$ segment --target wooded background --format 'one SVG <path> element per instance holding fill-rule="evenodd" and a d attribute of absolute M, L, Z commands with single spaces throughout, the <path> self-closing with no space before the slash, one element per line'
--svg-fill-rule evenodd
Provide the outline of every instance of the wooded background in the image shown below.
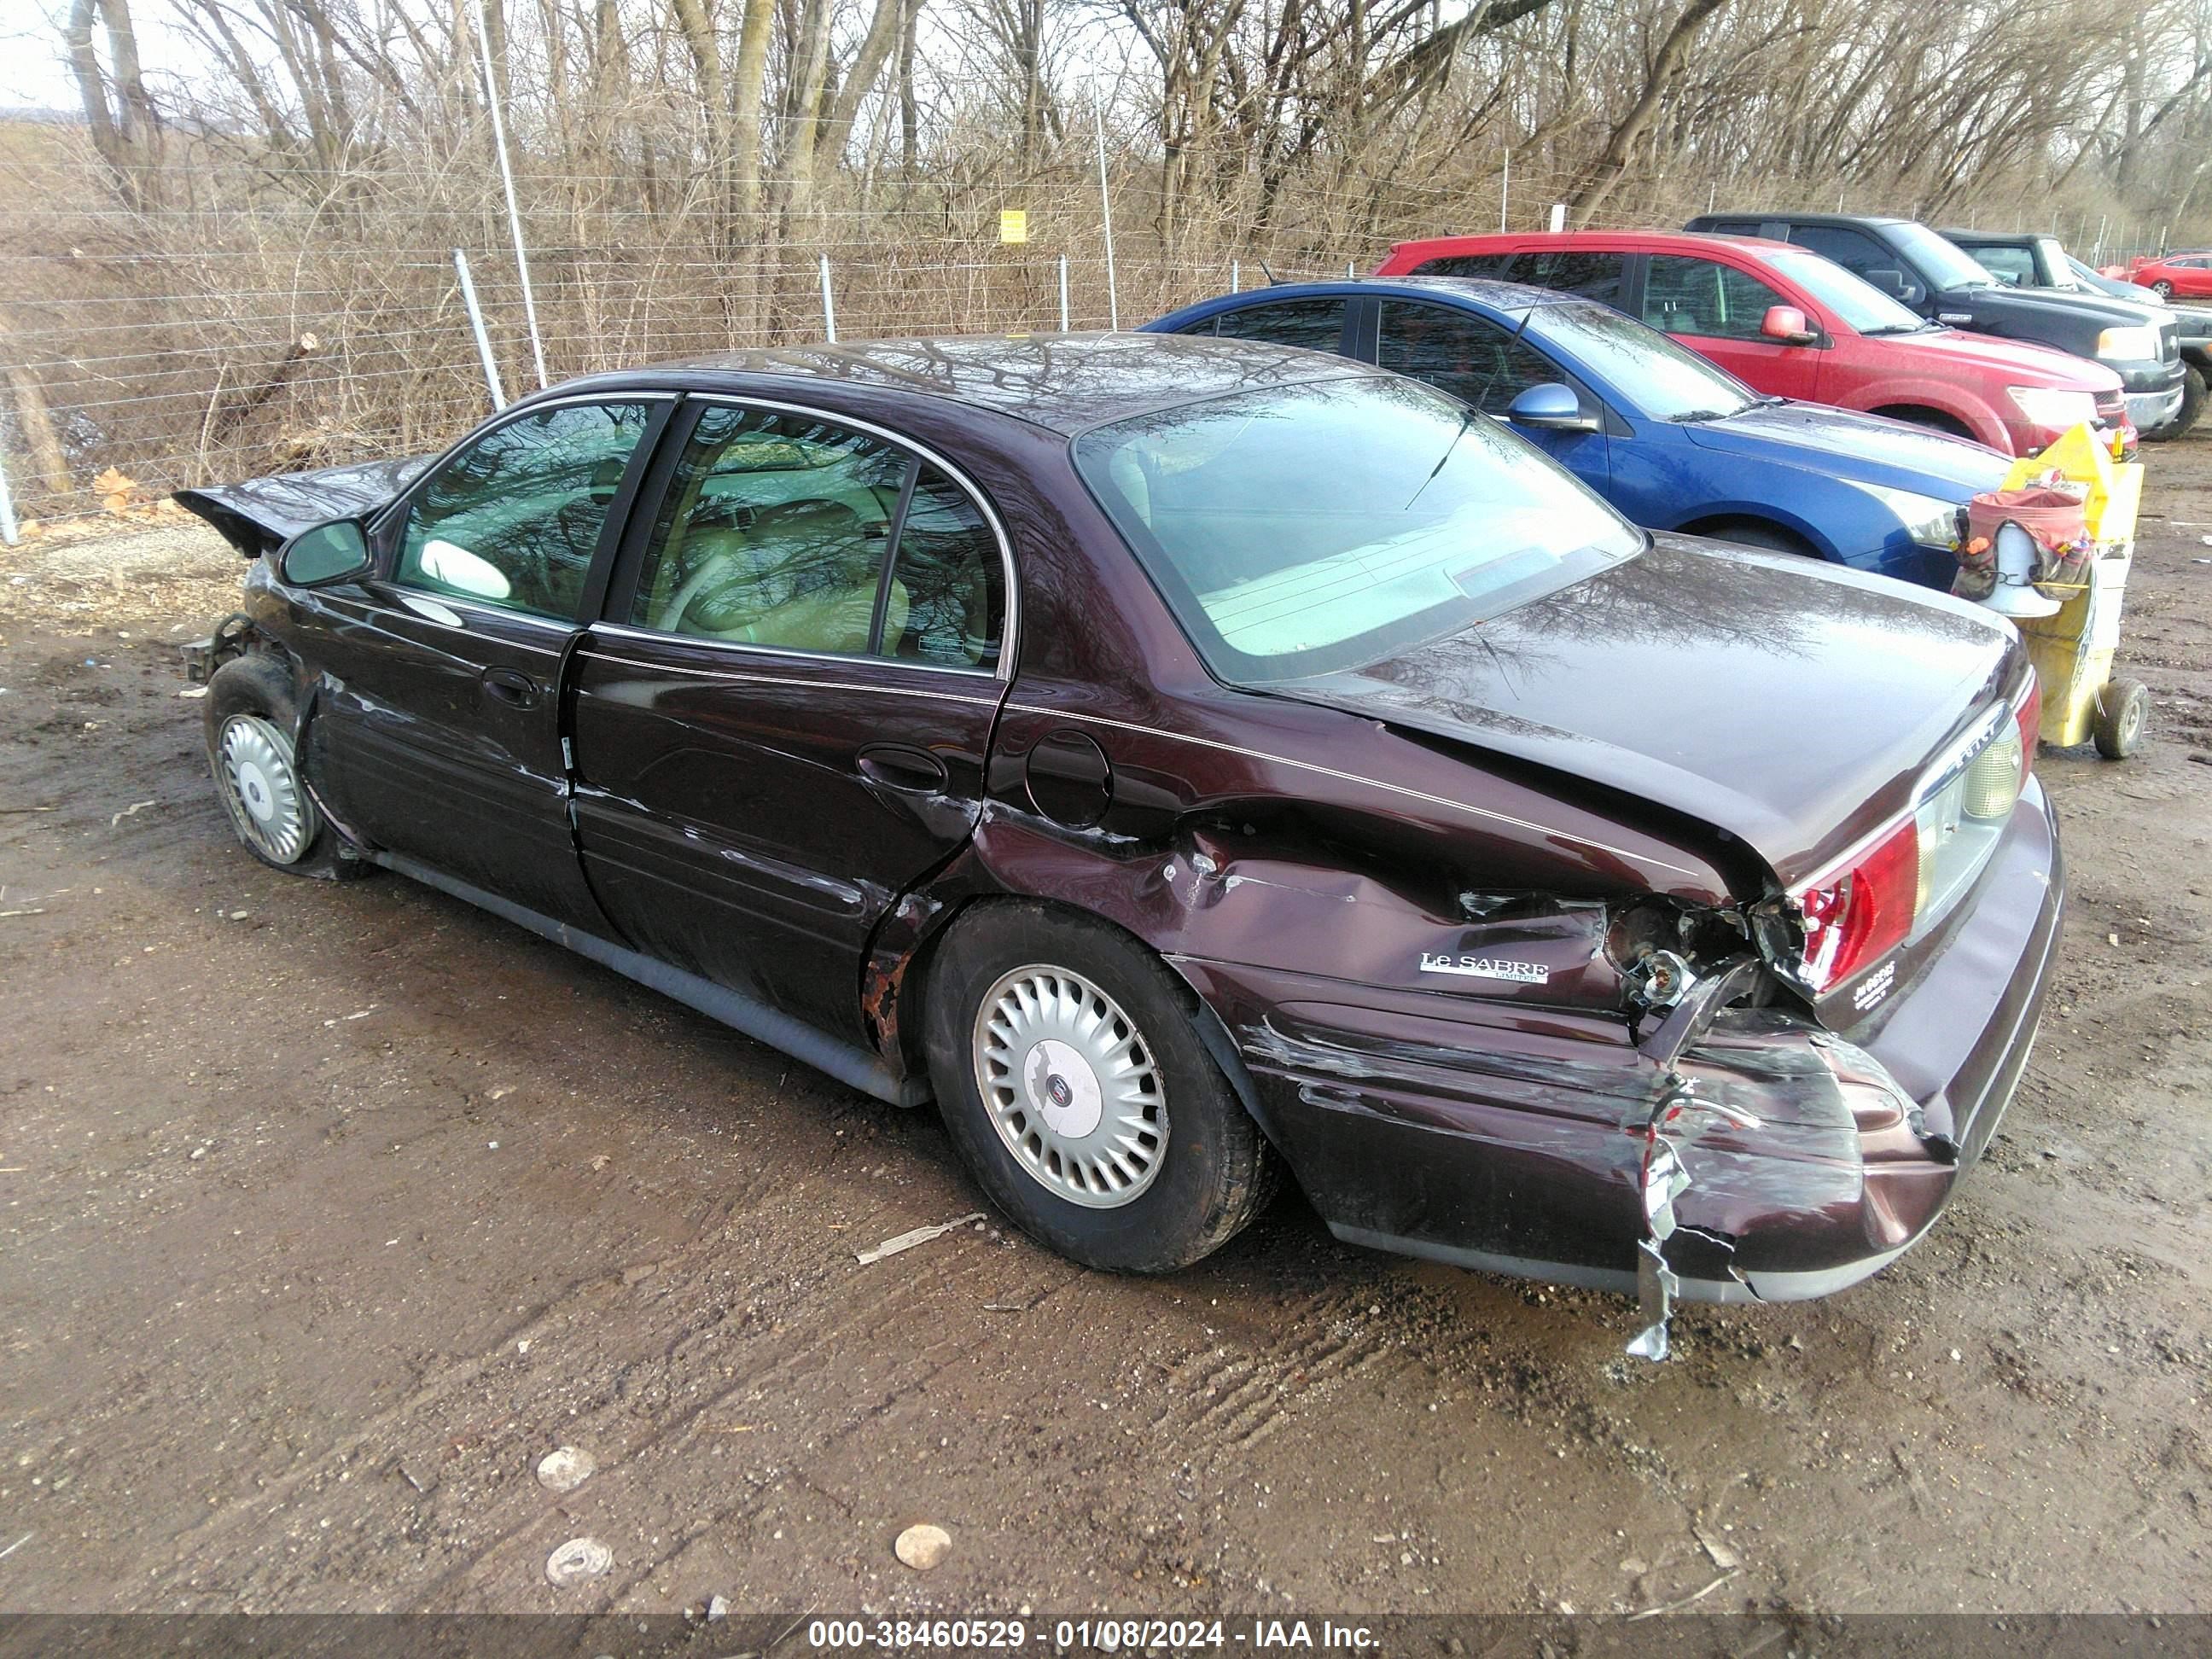
<path fill-rule="evenodd" d="M 451 254 L 466 251 L 509 397 L 538 385 L 491 120 L 501 113 L 550 374 L 822 336 L 825 256 L 840 337 L 1057 327 L 1063 257 L 1075 327 L 1109 321 L 1098 149 L 1104 147 L 1122 325 L 1229 285 L 1371 267 L 1389 241 L 1418 234 L 1541 227 L 1555 202 L 1577 223 L 1671 227 L 1707 206 L 1817 206 L 2060 233 L 2085 258 L 2212 242 L 2212 0 L 50 0 L 79 106 L 0 123 L 0 448 L 20 513 L 51 518 L 135 507 L 181 483 L 441 447 L 489 407 Z M 1006 209 L 1027 212 L 1029 242 L 1000 242 Z"/>

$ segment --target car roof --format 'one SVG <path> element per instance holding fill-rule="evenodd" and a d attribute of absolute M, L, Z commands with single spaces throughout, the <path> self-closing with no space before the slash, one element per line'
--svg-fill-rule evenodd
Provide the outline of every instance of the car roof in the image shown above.
<path fill-rule="evenodd" d="M 1957 241 L 1970 240 L 1985 243 L 2007 242 L 2046 240 L 2059 240 L 2053 232 L 2017 231 L 2002 231 L 1948 227 L 1940 228 L 1939 233 L 1948 240 Z"/>
<path fill-rule="evenodd" d="M 1846 227 L 1873 225 L 1898 225 L 1915 222 L 1900 216 L 1870 214 L 1838 214 L 1753 210 L 1726 210 L 1698 214 L 1692 222 L 1706 222 L 1721 219 L 1747 219 L 1778 222 L 1797 225 L 1831 225 Z"/>
<path fill-rule="evenodd" d="M 1225 295 L 1183 307 L 1186 312 L 1233 311 L 1237 301 L 1261 299 L 1325 299 L 1337 294 L 1344 296 L 1394 295 L 1400 299 L 1454 299 L 1486 306 L 1497 312 L 1532 312 L 1553 305 L 1593 305 L 1595 301 L 1549 288 L 1530 288 L 1525 283 L 1503 283 L 1493 276 L 1333 276 L 1316 283 L 1275 283 L 1268 288 L 1248 288 L 1243 295 Z"/>
<path fill-rule="evenodd" d="M 1516 252 L 1540 251 L 1547 246 L 1570 247 L 1597 241 L 1627 241 L 1664 248 L 1700 249 L 1717 241 L 1756 251 L 1807 252 L 1796 245 L 1778 239 L 1729 233 L 1590 228 L 1561 232 L 1484 233 L 1468 235 L 1413 238 L 1394 245 L 1393 252 L 1480 245 Z"/>
<path fill-rule="evenodd" d="M 1261 387 L 1380 375 L 1381 371 L 1343 358 L 1253 341 L 1200 337 L 1109 332 L 892 338 L 747 350 L 697 356 L 589 376 L 551 389 L 557 393 L 668 388 L 773 397 L 779 381 L 817 392 L 835 388 L 887 392 L 988 409 L 1047 429 L 1069 434 L 1132 416 Z"/>

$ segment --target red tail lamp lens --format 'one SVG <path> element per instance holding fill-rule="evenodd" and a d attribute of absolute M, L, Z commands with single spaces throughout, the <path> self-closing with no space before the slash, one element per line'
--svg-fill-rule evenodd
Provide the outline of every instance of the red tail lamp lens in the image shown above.
<path fill-rule="evenodd" d="M 1907 939 L 1915 920 L 1918 896 L 1920 858 L 1917 823 L 1910 817 L 1860 855 L 1839 877 L 1797 895 L 1805 931 L 1804 962 L 1807 979 L 1815 993 L 1850 978 Z"/>
<path fill-rule="evenodd" d="M 2031 670 L 2025 695 L 2016 709 L 2021 744 L 2021 782 L 2023 791 L 2028 777 L 2032 773 L 2039 738 L 2040 711 L 2040 681 Z"/>

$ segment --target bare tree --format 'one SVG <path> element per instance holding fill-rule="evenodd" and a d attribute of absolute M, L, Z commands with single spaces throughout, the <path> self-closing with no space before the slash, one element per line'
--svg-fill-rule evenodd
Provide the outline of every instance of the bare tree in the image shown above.
<path fill-rule="evenodd" d="M 72 0 L 65 27 L 65 46 L 93 144 L 118 195 L 132 209 L 149 209 L 159 201 L 161 165 L 161 125 L 144 84 L 135 28 L 127 0 Z M 108 64 L 103 69 L 94 36 L 96 24 L 103 30 L 108 48 Z"/>

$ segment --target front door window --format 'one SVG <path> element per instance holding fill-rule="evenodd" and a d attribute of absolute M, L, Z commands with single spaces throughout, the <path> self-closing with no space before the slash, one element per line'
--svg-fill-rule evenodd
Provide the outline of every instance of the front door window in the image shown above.
<path fill-rule="evenodd" d="M 396 577 L 400 585 L 437 595 L 475 600 L 537 616 L 572 621 L 577 614 L 610 509 L 655 405 L 640 402 L 561 404 L 523 415 L 484 434 L 435 472 L 415 497 L 406 523 Z"/>
<path fill-rule="evenodd" d="M 1763 339 L 1762 323 L 1769 307 L 1790 304 L 1783 295 L 1747 273 L 1714 261 L 1688 256 L 1654 255 L 1649 264 L 1643 303 L 1643 319 L 1647 325 L 1675 335 L 1748 341 Z"/>

